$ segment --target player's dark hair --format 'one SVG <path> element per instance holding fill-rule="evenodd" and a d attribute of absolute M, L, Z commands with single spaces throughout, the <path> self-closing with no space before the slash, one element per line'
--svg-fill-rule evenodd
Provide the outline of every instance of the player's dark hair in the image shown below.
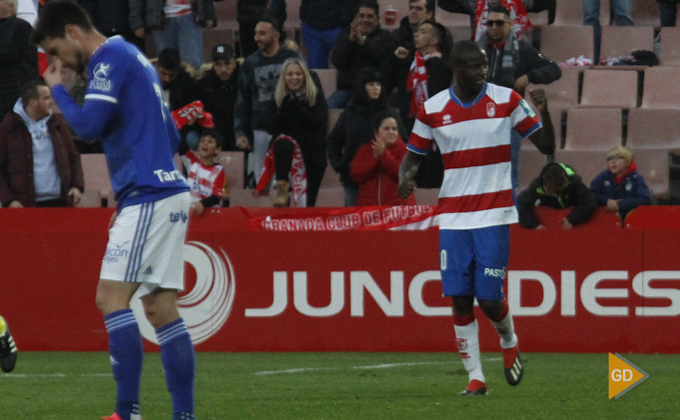
<path fill-rule="evenodd" d="M 91 32 L 94 28 L 89 17 L 84 9 L 72 0 L 53 0 L 46 3 L 39 11 L 37 23 L 31 34 L 30 42 L 34 44 L 39 44 L 47 39 L 65 37 L 65 26 L 70 24 L 77 26 L 86 31 Z"/>
<path fill-rule="evenodd" d="M 440 48 L 444 47 L 444 45 L 446 38 L 446 28 L 442 24 L 438 22 L 433 19 L 427 19 L 419 23 L 418 27 L 423 26 L 421 25 L 427 24 L 433 27 L 435 35 L 438 41 L 438 47 Z M 452 46 L 448 46 L 449 50 Z"/>
<path fill-rule="evenodd" d="M 201 138 L 204 137 L 209 136 L 215 139 L 218 148 L 222 148 L 224 143 L 224 137 L 220 132 L 220 131 L 214 128 L 207 128 L 202 131 L 201 132 Z"/>
<path fill-rule="evenodd" d="M 356 13 L 358 13 L 360 8 L 369 8 L 373 9 L 377 17 L 379 18 L 379 5 L 377 1 L 373 0 L 361 0 L 358 4 L 357 6 Z"/>
<path fill-rule="evenodd" d="M 567 176 L 565 171 L 560 164 L 555 164 L 548 167 L 545 171 L 543 175 L 543 185 L 546 190 L 553 191 L 561 191 L 564 185 L 568 181 Z"/>
<path fill-rule="evenodd" d="M 398 115 L 394 110 L 390 109 L 386 109 L 376 114 L 372 120 L 372 131 L 374 134 L 377 133 L 384 120 L 391 118 L 395 119 L 397 126 L 399 132 L 401 133 L 401 120 Z"/>
<path fill-rule="evenodd" d="M 20 95 L 22 107 L 23 106 L 25 110 L 31 99 L 40 100 L 39 86 L 46 86 L 45 82 L 39 79 L 37 79 L 28 82 L 22 86 Z"/>
<path fill-rule="evenodd" d="M 427 12 L 431 12 L 434 19 L 435 7 L 435 0 L 425 0 L 426 6 L 426 10 Z M 409 0 L 409 4 L 410 4 L 420 0 Z"/>
<path fill-rule="evenodd" d="M 479 45 L 473 41 L 468 40 L 460 41 L 454 45 L 451 51 L 451 65 L 454 67 L 460 67 L 466 64 L 465 56 L 474 53 L 482 53 L 483 51 Z"/>
<path fill-rule="evenodd" d="M 173 71 L 177 71 L 180 69 L 181 61 L 179 53 L 176 49 L 170 48 L 166 48 L 161 51 L 158 56 L 157 62 L 159 66 L 166 70 Z"/>
<path fill-rule="evenodd" d="M 489 7 L 488 12 L 489 13 L 499 13 L 504 15 L 510 18 L 510 11 L 506 8 L 500 5 L 494 5 Z"/>
<path fill-rule="evenodd" d="M 270 23 L 272 25 L 273 29 L 277 31 L 279 35 L 279 43 L 283 44 L 284 40 L 285 42 L 286 35 L 281 24 L 278 19 L 269 14 L 264 14 L 258 22 Z"/>

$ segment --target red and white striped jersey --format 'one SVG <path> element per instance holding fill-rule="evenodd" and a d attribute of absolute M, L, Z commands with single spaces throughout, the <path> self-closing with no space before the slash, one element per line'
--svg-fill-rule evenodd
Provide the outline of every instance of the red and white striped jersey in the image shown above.
<path fill-rule="evenodd" d="M 177 17 L 186 15 L 191 14 L 191 0 L 166 0 L 164 6 L 163 11 L 166 18 Z"/>
<path fill-rule="evenodd" d="M 189 174 L 187 180 L 190 187 L 190 191 L 192 202 L 196 202 L 206 198 L 212 195 L 222 197 L 225 185 L 225 173 L 223 167 L 217 163 L 212 166 L 204 166 L 190 149 L 187 154 L 183 159 L 184 163 L 187 168 Z M 213 207 L 220 207 L 218 205 Z"/>
<path fill-rule="evenodd" d="M 438 225 L 443 229 L 473 229 L 506 224 L 517 223 L 518 219 L 511 180 L 511 130 L 515 130 L 524 138 L 542 127 L 536 115 L 519 94 L 510 89 L 487 83 L 478 96 L 472 103 L 461 103 L 451 88 L 441 92 L 425 102 L 418 115 L 407 148 L 414 153 L 425 154 L 431 149 L 431 142 L 435 140 L 441 152 L 445 171 L 438 202 Z"/>

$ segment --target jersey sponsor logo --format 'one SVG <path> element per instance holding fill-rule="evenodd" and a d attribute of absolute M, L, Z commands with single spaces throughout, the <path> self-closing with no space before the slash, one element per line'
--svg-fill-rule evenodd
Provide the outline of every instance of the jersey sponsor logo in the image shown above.
<path fill-rule="evenodd" d="M 220 248 L 218 252 L 203 243 L 195 241 L 190 241 L 184 244 L 184 261 L 193 267 L 195 274 L 195 284 L 191 290 L 187 290 L 178 297 L 177 304 L 181 316 L 184 320 L 194 345 L 204 342 L 217 333 L 225 324 L 232 310 L 235 293 L 235 281 L 233 265 L 224 250 Z M 137 319 L 142 336 L 147 340 L 153 343 L 158 344 L 154 329 L 145 317 L 141 299 L 133 298 L 130 305 Z"/>
<path fill-rule="evenodd" d="M 535 113 L 523 98 L 519 103 L 521 107 L 522 107 L 529 118 L 533 118 L 537 115 Z"/>
<path fill-rule="evenodd" d="M 104 92 L 109 92 L 111 89 L 111 81 L 108 79 L 110 71 L 110 64 L 98 63 L 93 70 L 93 74 L 94 78 L 90 81 L 89 86 L 90 89 L 98 90 Z"/>
<path fill-rule="evenodd" d="M 127 241 L 120 245 L 116 244 L 112 247 L 107 247 L 103 260 L 108 263 L 116 263 L 120 259 L 127 258 L 129 254 L 129 249 L 125 246 L 130 241 Z"/>
<path fill-rule="evenodd" d="M 175 181 L 180 180 L 184 180 L 184 178 L 180 172 L 176 169 L 172 171 L 165 171 L 161 169 L 153 171 L 153 172 L 158 178 L 161 183 Z"/>
<path fill-rule="evenodd" d="M 169 217 L 170 223 L 175 223 L 181 221 L 182 223 L 186 223 L 188 219 L 188 214 L 183 211 L 179 211 L 181 212 L 172 213 L 174 212 L 169 213 Z"/>
<path fill-rule="evenodd" d="M 497 269 L 485 268 L 484 271 L 484 275 L 487 276 L 495 277 L 500 278 L 505 278 L 506 270 L 505 268 L 501 269 Z"/>
<path fill-rule="evenodd" d="M 495 116 L 496 112 L 495 104 L 491 102 L 488 102 L 486 106 L 487 116 L 491 118 Z"/>

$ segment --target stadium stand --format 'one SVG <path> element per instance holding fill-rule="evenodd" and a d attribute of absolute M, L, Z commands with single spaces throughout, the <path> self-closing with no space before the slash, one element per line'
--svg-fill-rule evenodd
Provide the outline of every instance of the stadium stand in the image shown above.
<path fill-rule="evenodd" d="M 315 71 L 319 77 L 324 93 L 325 97 L 328 98 L 336 90 L 337 76 L 337 69 L 315 69 Z"/>
<path fill-rule="evenodd" d="M 626 56 L 635 50 L 646 50 L 653 51 L 654 31 L 654 27 L 635 26 L 631 27 L 613 26 L 602 26 L 601 50 L 600 54 L 600 58 Z"/>
<path fill-rule="evenodd" d="M 631 5 L 631 9 L 633 20 L 636 26 L 652 26 L 657 28 L 660 27 L 659 8 L 657 1 L 643 0 L 632 0 Z"/>
<path fill-rule="evenodd" d="M 660 31 L 660 66 L 680 66 L 680 26 L 676 27 L 663 27 Z"/>
<path fill-rule="evenodd" d="M 556 5 L 555 18 L 554 25 L 566 25 L 579 26 L 583 25 L 583 17 L 582 0 L 557 0 Z M 610 19 L 610 0 L 600 0 L 600 21 L 601 25 L 609 25 Z"/>
<path fill-rule="evenodd" d="M 559 64 L 565 62 L 571 58 L 577 58 L 581 55 L 592 60 L 594 59 L 593 27 L 589 26 L 562 26 L 550 25 L 541 28 L 541 53 L 549 58 Z"/>
<path fill-rule="evenodd" d="M 104 154 L 81 154 L 81 161 L 85 183 L 85 188 L 88 190 L 92 190 L 99 191 L 102 197 L 104 197 L 112 193 L 112 187 L 110 182 L 107 163 Z"/>
<path fill-rule="evenodd" d="M 641 108 L 655 108 L 680 109 L 680 67 L 649 67 L 644 70 L 644 87 Z"/>
<path fill-rule="evenodd" d="M 225 189 L 230 192 L 233 189 L 244 189 L 244 164 L 245 160 L 243 152 L 235 151 L 224 151 L 219 153 L 217 160 L 224 169 L 226 177 L 226 184 Z"/>
<path fill-rule="evenodd" d="M 636 71 L 628 70 L 616 71 L 618 70 L 586 70 L 584 73 L 582 94 L 579 106 L 584 107 L 613 107 L 625 109 L 635 108 L 637 104 L 638 80 L 638 75 Z"/>
<path fill-rule="evenodd" d="M 76 207 L 86 208 L 97 207 L 102 207 L 102 197 L 100 191 L 96 190 L 85 189 L 82 194 L 81 200 Z"/>
<path fill-rule="evenodd" d="M 440 189 L 438 188 L 416 188 L 414 192 L 415 199 L 418 205 L 437 205 Z"/>

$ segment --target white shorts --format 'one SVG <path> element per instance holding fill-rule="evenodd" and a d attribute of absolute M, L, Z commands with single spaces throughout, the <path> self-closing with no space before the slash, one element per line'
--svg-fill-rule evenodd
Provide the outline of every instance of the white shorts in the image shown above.
<path fill-rule="evenodd" d="M 184 261 L 183 248 L 187 231 L 189 207 L 191 198 L 189 192 L 183 192 L 157 201 L 125 207 L 117 217 L 109 233 L 109 239 L 99 278 L 109 280 L 142 283 L 137 295 L 146 295 L 158 287 L 182 291 L 184 287 Z"/>

